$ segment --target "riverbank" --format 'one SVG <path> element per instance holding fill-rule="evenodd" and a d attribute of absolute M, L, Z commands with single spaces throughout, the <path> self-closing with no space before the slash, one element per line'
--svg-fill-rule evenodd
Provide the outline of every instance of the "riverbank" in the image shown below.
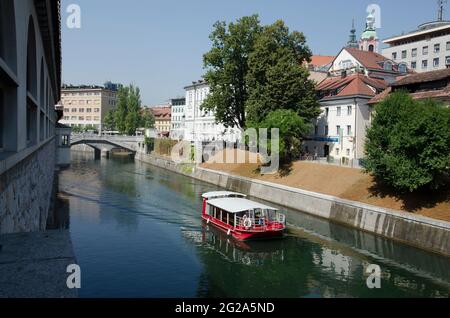
<path fill-rule="evenodd" d="M 0 298 L 72 298 L 77 297 L 77 290 L 67 288 L 66 280 L 69 274 L 66 271 L 68 265 L 76 263 L 71 241 L 69 230 L 55 230 L 43 232 L 0 235 Z"/>
<path fill-rule="evenodd" d="M 290 208 L 308 213 L 341 224 L 369 232 L 426 250 L 445 255 L 450 257 L 450 223 L 423 216 L 366 204 L 316 192 L 304 190 L 271 182 L 239 176 L 192 165 L 177 165 L 168 158 L 142 154 L 137 154 L 135 159 L 163 168 L 234 191 L 240 192 Z"/>

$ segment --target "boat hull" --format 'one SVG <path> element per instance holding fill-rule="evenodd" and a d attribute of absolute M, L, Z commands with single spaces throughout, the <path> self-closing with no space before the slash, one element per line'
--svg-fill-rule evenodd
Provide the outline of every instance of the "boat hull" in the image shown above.
<path fill-rule="evenodd" d="M 274 229 L 270 229 L 262 231 L 248 231 L 236 230 L 228 225 L 223 223 L 218 220 L 208 216 L 202 215 L 203 220 L 208 224 L 212 225 L 224 232 L 228 235 L 231 236 L 237 240 L 242 241 L 262 239 L 266 239 L 279 238 L 283 237 L 284 233 L 284 228 Z"/>

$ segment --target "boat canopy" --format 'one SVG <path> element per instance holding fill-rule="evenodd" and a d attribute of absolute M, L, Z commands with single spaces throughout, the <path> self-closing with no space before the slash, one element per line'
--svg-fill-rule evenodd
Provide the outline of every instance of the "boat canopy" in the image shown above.
<path fill-rule="evenodd" d="M 209 200 L 209 199 L 222 198 L 226 198 L 237 197 L 244 198 L 247 196 L 245 195 L 240 193 L 227 191 L 215 191 L 211 192 L 208 192 L 203 194 L 202 197 Z"/>
<path fill-rule="evenodd" d="M 208 200 L 208 204 L 215 207 L 228 212 L 232 213 L 236 213 L 243 212 L 256 209 L 269 210 L 277 211 L 278 209 L 256 202 L 252 201 L 242 198 L 235 198 L 221 198 L 210 200 Z"/>

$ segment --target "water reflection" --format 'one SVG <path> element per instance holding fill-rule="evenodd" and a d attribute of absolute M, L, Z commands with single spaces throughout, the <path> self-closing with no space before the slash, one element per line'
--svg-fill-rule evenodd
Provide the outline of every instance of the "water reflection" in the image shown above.
<path fill-rule="evenodd" d="M 201 194 L 218 188 L 174 173 L 124 158 L 95 161 L 77 154 L 70 169 L 61 173 L 60 184 L 61 205 L 70 211 L 70 225 L 75 252 L 84 274 L 84 286 L 80 293 L 82 297 L 332 297 L 449 297 L 449 259 L 332 223 L 295 211 L 286 211 L 291 233 L 283 240 L 244 243 L 235 241 L 213 227 L 205 228 L 201 220 Z M 369 290 L 366 285 L 366 266 L 377 263 L 382 269 L 382 290 Z"/>

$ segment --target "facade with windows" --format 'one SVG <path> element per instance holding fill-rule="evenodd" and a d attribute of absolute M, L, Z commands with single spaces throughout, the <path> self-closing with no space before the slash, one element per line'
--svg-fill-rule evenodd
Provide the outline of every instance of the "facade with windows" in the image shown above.
<path fill-rule="evenodd" d="M 54 177 L 56 152 L 55 127 L 58 117 L 55 107 L 60 98 L 61 68 L 60 1 L 43 0 L 0 0 L 0 190 L 0 234 L 28 231 L 37 231 L 45 229 L 49 209 Z"/>
<path fill-rule="evenodd" d="M 437 21 L 420 25 L 417 30 L 406 34 L 389 38 L 382 42 L 390 46 L 382 50 L 382 54 L 387 58 L 391 59 L 397 63 L 404 63 L 413 70 L 420 73 L 448 68 L 450 65 L 450 21 Z"/>
<path fill-rule="evenodd" d="M 225 128 L 224 125 L 216 123 L 215 115 L 213 111 L 205 110 L 201 108 L 209 93 L 209 86 L 205 81 L 201 80 L 193 83 L 185 88 L 186 92 L 185 123 L 184 128 L 184 140 L 190 141 L 203 142 L 219 141 L 236 142 L 240 140 L 241 133 L 237 127 L 229 128 Z"/>
<path fill-rule="evenodd" d="M 170 138 L 176 140 L 182 140 L 184 137 L 184 130 L 185 114 L 186 100 L 187 99 L 183 98 L 170 99 L 171 111 L 171 121 Z"/>
<path fill-rule="evenodd" d="M 72 127 L 89 128 L 96 131 L 102 131 L 102 127 L 104 119 L 108 111 L 115 109 L 117 102 L 117 91 L 105 88 L 101 86 L 73 86 L 63 85 L 61 92 L 61 100 L 63 108 L 63 116 L 61 123 Z"/>

